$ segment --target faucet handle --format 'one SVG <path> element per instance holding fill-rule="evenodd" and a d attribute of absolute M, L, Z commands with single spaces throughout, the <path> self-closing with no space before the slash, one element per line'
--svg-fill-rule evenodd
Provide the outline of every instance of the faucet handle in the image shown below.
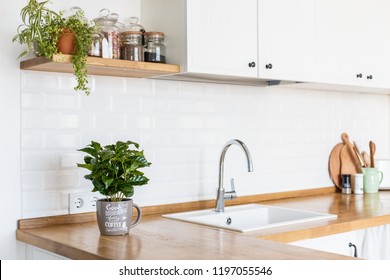
<path fill-rule="evenodd" d="M 232 200 L 238 197 L 237 196 L 235 189 L 234 178 L 231 178 L 231 191 L 225 192 L 224 197 L 225 200 Z"/>
<path fill-rule="evenodd" d="M 235 192 L 235 187 L 234 178 L 231 178 L 230 183 L 231 181 L 231 191 Z"/>

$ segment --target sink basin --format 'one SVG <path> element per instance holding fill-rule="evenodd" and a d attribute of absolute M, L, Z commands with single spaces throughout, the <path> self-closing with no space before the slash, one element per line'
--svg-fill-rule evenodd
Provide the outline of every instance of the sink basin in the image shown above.
<path fill-rule="evenodd" d="M 163 215 L 163 217 L 176 220 L 204 225 L 219 228 L 231 230 L 235 231 L 244 232 L 280 226 L 288 225 L 320 220 L 336 218 L 338 216 L 332 214 L 309 211 L 299 210 L 288 208 L 273 206 L 258 204 L 247 204 L 243 205 L 226 207 L 224 212 L 215 212 L 214 209 L 184 212 Z"/>

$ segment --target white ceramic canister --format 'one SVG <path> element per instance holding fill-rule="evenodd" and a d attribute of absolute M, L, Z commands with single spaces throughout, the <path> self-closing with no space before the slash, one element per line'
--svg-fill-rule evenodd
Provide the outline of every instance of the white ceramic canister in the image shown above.
<path fill-rule="evenodd" d="M 358 174 L 354 174 L 353 187 L 353 193 L 356 194 L 362 194 L 364 193 L 363 184 L 363 174 L 361 173 L 356 173 Z"/>

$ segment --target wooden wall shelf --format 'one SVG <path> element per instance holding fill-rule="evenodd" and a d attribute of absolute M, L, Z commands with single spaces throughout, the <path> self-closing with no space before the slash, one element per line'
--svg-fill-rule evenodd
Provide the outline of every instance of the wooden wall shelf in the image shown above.
<path fill-rule="evenodd" d="M 143 78 L 149 78 L 179 73 L 180 69 L 179 65 L 165 64 L 160 63 L 140 62 L 92 57 L 87 57 L 87 74 L 90 75 L 124 77 Z M 37 57 L 20 62 L 20 69 L 26 70 L 67 73 L 74 73 L 73 68 L 71 63 L 72 59 L 72 55 L 64 55 L 60 54 L 58 55 L 54 55 L 52 60 L 42 57 Z"/>

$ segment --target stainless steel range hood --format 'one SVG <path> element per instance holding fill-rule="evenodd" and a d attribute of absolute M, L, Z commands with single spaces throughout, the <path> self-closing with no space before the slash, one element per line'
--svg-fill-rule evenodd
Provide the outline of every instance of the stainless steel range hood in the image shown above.
<path fill-rule="evenodd" d="M 255 78 L 244 77 L 240 77 L 224 75 L 215 75 L 211 74 L 182 72 L 183 73 L 165 75 L 152 78 L 155 79 L 162 80 L 185 81 L 191 82 L 212 83 L 225 84 L 234 85 L 257 86 L 264 86 L 285 85 L 298 83 L 295 81 L 291 81 L 271 80 Z"/>

